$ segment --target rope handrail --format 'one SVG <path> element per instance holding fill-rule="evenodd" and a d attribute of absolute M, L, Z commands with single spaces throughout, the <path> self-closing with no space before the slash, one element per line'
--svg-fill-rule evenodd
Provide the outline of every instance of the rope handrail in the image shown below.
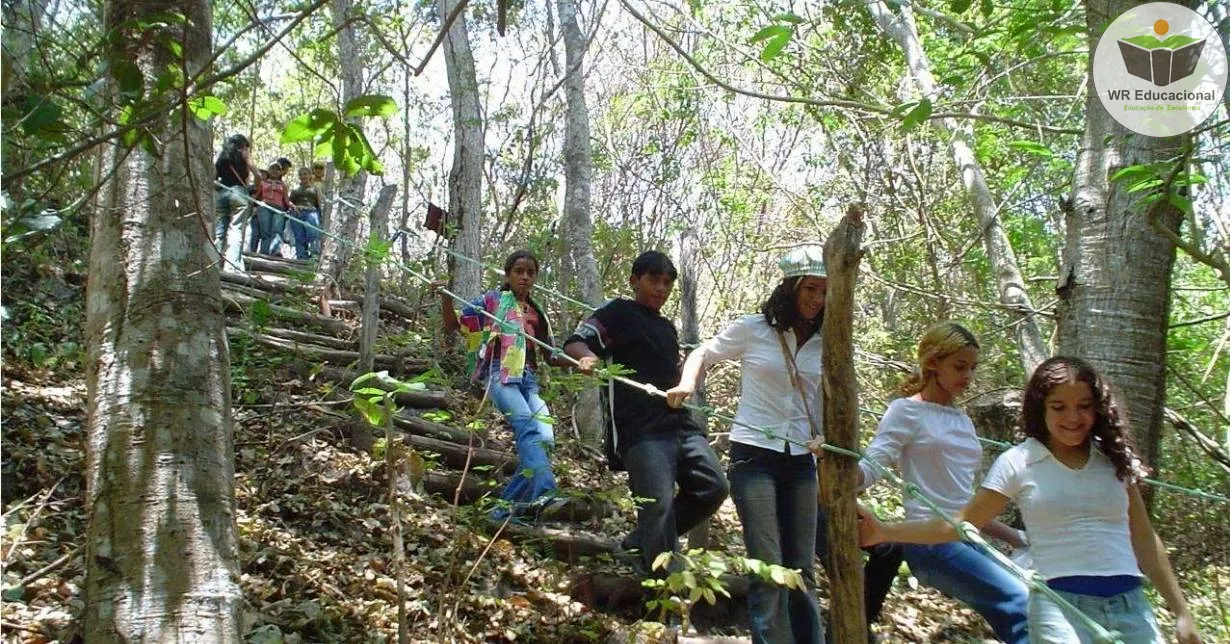
<path fill-rule="evenodd" d="M 934 514 L 954 527 L 962 540 L 975 544 L 1011 573 L 1019 578 L 1030 588 L 1047 596 L 1065 611 L 1072 615 L 1091 631 L 1099 642 L 1122 644 L 1119 632 L 1107 630 L 1048 586 L 1036 575 L 1021 568 L 985 541 L 974 526 L 957 522 L 913 484 L 905 481 L 895 473 L 871 459 L 865 460 L 882 475 L 899 484 L 906 493 L 919 500 Z M 776 440 L 863 460 L 863 456 L 860 452 L 825 443 L 815 444 L 780 435 L 772 429 L 749 424 L 717 412 L 710 408 L 684 402 L 681 406 L 749 429 Z M 521 325 L 507 323 L 482 308 L 476 308 L 478 312 L 489 318 L 503 331 L 517 334 L 577 366 L 581 363 L 560 349 L 527 333 Z M 594 377 L 614 381 L 660 398 L 666 398 L 666 393 L 651 384 L 643 383 L 615 374 L 604 368 L 594 369 Z M 286 217 L 354 248 L 358 248 L 358 244 L 327 232 L 312 224 L 287 213 L 283 213 Z M 392 264 L 428 285 L 434 280 L 395 259 Z M 439 287 L 439 291 L 466 305 L 470 304 L 467 299 L 443 287 Z M 277 210 L 270 206 L 245 195 L 251 201 L 268 209 Z"/>

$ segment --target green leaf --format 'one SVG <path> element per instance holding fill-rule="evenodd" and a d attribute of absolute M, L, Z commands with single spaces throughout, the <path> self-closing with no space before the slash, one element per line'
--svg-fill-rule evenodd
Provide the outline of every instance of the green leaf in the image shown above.
<path fill-rule="evenodd" d="M 794 24 L 796 25 L 804 23 L 804 19 L 796 14 L 788 12 L 789 13 L 778 14 L 774 19 L 778 21 Z"/>
<path fill-rule="evenodd" d="M 366 398 L 357 396 L 352 399 L 355 407 L 363 416 L 368 423 L 373 426 L 380 427 L 384 425 L 384 416 L 385 412 L 382 406 Z"/>
<path fill-rule="evenodd" d="M 143 92 L 144 82 L 144 77 L 140 69 L 134 62 L 127 60 L 113 60 L 110 66 L 112 77 L 116 80 L 120 96 L 131 102 L 139 100 Z"/>
<path fill-rule="evenodd" d="M 1132 177 L 1133 178 L 1147 176 L 1151 177 L 1157 174 L 1155 170 L 1147 165 L 1142 165 L 1138 164 L 1122 168 L 1111 175 L 1110 180 L 1116 182 Z"/>
<path fill-rule="evenodd" d="M 664 569 L 669 563 L 673 553 L 669 550 L 659 554 L 652 563 L 651 569 L 655 570 Z"/>
<path fill-rule="evenodd" d="M 949 7 L 952 12 L 958 14 L 964 13 L 972 4 L 972 0 L 951 0 Z"/>
<path fill-rule="evenodd" d="M 932 112 L 932 105 L 930 99 L 924 99 L 906 114 L 903 120 L 902 127 L 903 131 L 910 131 L 929 118 Z"/>
<path fill-rule="evenodd" d="M 993 13 L 995 6 L 993 0 L 981 0 L 980 7 L 981 12 L 984 17 L 989 17 Z"/>
<path fill-rule="evenodd" d="M 37 97 L 32 97 L 26 101 L 27 111 L 21 122 L 22 128 L 26 134 L 32 135 L 38 133 L 59 120 L 63 112 L 62 108 L 57 104 L 45 98 Z"/>
<path fill-rule="evenodd" d="M 760 56 L 761 60 L 767 61 L 779 55 L 784 48 L 789 42 L 793 34 L 793 26 L 776 24 L 764 27 L 753 36 L 750 42 L 754 43 L 762 41 L 766 41 Z"/>
<path fill-rule="evenodd" d="M 1055 156 L 1050 148 L 1043 144 L 1034 141 L 1024 140 L 1016 140 L 1008 143 L 1007 146 L 1014 149 L 1020 150 L 1027 153 L 1048 158 Z"/>
<path fill-rule="evenodd" d="M 361 375 L 352 381 L 349 388 L 354 392 L 354 388 L 370 380 L 377 379 L 382 379 L 388 376 L 388 370 L 376 372 L 369 372 Z"/>
<path fill-rule="evenodd" d="M 188 105 L 195 116 L 199 119 L 205 121 L 209 120 L 213 115 L 221 116 L 226 114 L 228 110 L 224 102 L 212 95 L 202 95 L 189 100 Z"/>
<path fill-rule="evenodd" d="M 1193 210 L 1193 205 L 1190 199 L 1178 194 L 1172 193 L 1167 196 L 1167 201 L 1173 206 L 1185 214 L 1192 214 Z"/>
<path fill-rule="evenodd" d="M 383 117 L 391 116 L 397 112 L 397 103 L 389 96 L 372 94 L 358 97 L 346 103 L 343 110 L 344 114 L 348 117 L 378 116 Z"/>
<path fill-rule="evenodd" d="M 387 392 L 385 390 L 373 387 L 364 387 L 354 391 L 354 393 L 362 395 L 375 396 L 384 396 Z"/>
<path fill-rule="evenodd" d="M 287 144 L 312 140 L 320 136 L 322 144 L 331 138 L 331 134 L 335 129 L 339 119 L 333 111 L 318 108 L 307 114 L 299 116 L 287 123 L 280 138 L 281 144 Z"/>

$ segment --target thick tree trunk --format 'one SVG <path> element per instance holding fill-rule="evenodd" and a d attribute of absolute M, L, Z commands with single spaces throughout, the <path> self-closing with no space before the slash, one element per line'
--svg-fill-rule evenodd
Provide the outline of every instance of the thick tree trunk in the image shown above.
<path fill-rule="evenodd" d="M 602 303 L 601 285 L 591 243 L 593 226 L 591 216 L 592 151 L 585 88 L 584 56 L 586 45 L 584 34 L 578 22 L 577 0 L 558 0 L 557 7 L 559 13 L 566 60 L 564 87 L 567 106 L 564 150 L 565 172 L 565 192 L 560 232 L 564 255 L 561 284 L 574 287 L 584 302 L 596 307 Z M 582 438 L 596 440 L 602 435 L 602 416 L 598 389 L 587 389 L 580 393 L 573 411 L 574 421 Z M 570 328 L 583 317 L 578 311 L 578 318 L 564 320 L 564 328 Z"/>
<path fill-rule="evenodd" d="M 852 322 L 854 306 L 854 290 L 861 253 L 860 247 L 863 231 L 861 206 L 853 206 L 825 243 L 824 256 L 829 278 L 822 331 L 822 392 L 825 441 L 848 450 L 859 450 L 859 408 L 854 363 Z M 830 639 L 835 642 L 859 642 L 867 638 L 863 594 L 862 557 L 858 545 L 856 501 L 858 474 L 857 458 L 826 453 L 820 466 L 820 489 L 822 502 L 828 514 L 828 540 L 831 545 L 828 571 L 830 578 Z"/>
<path fill-rule="evenodd" d="M 353 246 L 339 242 L 337 238 L 348 240 L 356 240 L 359 224 L 360 212 L 365 194 L 367 172 L 361 170 L 353 176 L 345 176 L 338 182 L 337 195 L 337 207 L 332 209 L 328 218 L 327 234 L 321 241 L 321 256 L 318 273 L 322 295 L 321 309 L 324 314 L 329 314 L 326 292 L 340 282 L 353 254 Z M 345 24 L 352 7 L 352 0 L 332 0 L 331 5 L 333 27 L 337 30 L 338 53 L 342 74 L 342 104 L 360 96 L 363 90 L 363 61 L 362 50 L 354 24 Z"/>
<path fill-rule="evenodd" d="M 700 239 L 696 226 L 689 226 L 680 235 L 679 277 L 681 320 L 681 344 L 695 346 L 700 343 L 699 320 L 697 297 L 700 249 Z M 693 548 L 707 548 L 710 540 L 710 521 L 706 518 L 688 533 L 688 547 Z M 702 407 L 707 404 L 704 388 L 704 379 L 703 374 L 688 402 Z M 703 429 L 707 426 L 707 417 L 694 411 L 693 417 Z"/>
<path fill-rule="evenodd" d="M 83 617 L 86 642 L 240 642 L 240 593 L 235 514 L 229 363 L 219 277 L 208 253 L 213 212 L 210 128 L 181 109 L 164 109 L 148 130 L 160 148 L 157 158 L 140 146 L 127 151 L 110 145 L 104 158 L 115 172 L 101 193 L 91 225 L 90 277 L 87 292 L 88 407 L 86 456 L 87 566 Z M 121 58 L 138 62 L 148 88 L 167 67 L 184 65 L 190 78 L 210 59 L 210 4 L 197 0 L 152 3 L 116 0 L 107 4 L 105 26 L 122 36 L 116 40 Z M 132 25 L 172 10 L 186 17 L 185 24 L 137 31 Z M 185 61 L 171 54 L 170 41 L 181 43 Z M 150 98 L 174 100 L 175 94 Z"/>
<path fill-rule="evenodd" d="M 979 222 L 987 256 L 993 268 L 1001 303 L 1014 309 L 1017 322 L 1013 327 L 1024 373 L 1030 374 L 1036 366 L 1048 357 L 1049 351 L 1033 313 L 1035 309 L 1027 292 L 1010 242 L 1000 223 L 998 210 L 980 164 L 973 150 L 973 128 L 950 119 L 938 119 L 935 123 L 950 136 L 950 151 L 961 176 L 962 183 Z M 896 41 L 903 51 L 910 72 L 923 98 L 934 101 L 940 97 L 931 69 L 931 65 L 919 38 L 913 12 L 908 4 L 901 4 L 897 15 L 884 0 L 867 3 L 868 9 L 881 29 Z"/>
<path fill-rule="evenodd" d="M 1067 238 L 1059 284 L 1058 348 L 1061 353 L 1086 358 L 1106 375 L 1115 387 L 1121 409 L 1125 409 L 1143 459 L 1156 468 L 1165 399 L 1166 341 L 1169 316 L 1171 271 L 1175 256 L 1175 245 L 1156 233 L 1147 220 L 1148 207 L 1140 204 L 1141 194 L 1133 195 L 1108 179 L 1119 169 L 1131 165 L 1152 163 L 1176 156 L 1187 137 L 1157 138 L 1134 135 L 1116 122 L 1104 109 L 1093 88 L 1095 80 L 1090 73 L 1090 88 L 1086 102 L 1086 130 L 1075 163 L 1072 206 L 1067 213 Z M 1088 0 L 1085 7 L 1091 47 L 1106 23 L 1137 3 L 1126 0 Z M 1166 205 L 1159 220 L 1173 230 L 1178 230 L 1182 219 L 1180 212 Z"/>
<path fill-rule="evenodd" d="M 465 16 L 459 16 L 453 23 L 444 40 L 444 53 L 454 121 L 454 142 L 453 161 L 449 176 L 449 218 L 458 228 L 452 241 L 454 251 L 470 258 L 482 259 L 481 235 L 482 213 L 481 190 L 483 175 L 484 143 L 478 88 L 474 60 L 469 41 Z M 480 293 L 482 289 L 481 267 L 473 263 L 459 260 L 450 255 L 448 262 L 454 291 L 467 295 Z M 459 0 L 438 0 L 438 14 L 442 24 Z"/>

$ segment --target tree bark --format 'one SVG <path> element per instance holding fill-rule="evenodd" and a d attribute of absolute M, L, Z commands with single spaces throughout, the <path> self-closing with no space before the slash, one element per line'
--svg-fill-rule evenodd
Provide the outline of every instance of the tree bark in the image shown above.
<path fill-rule="evenodd" d="M 825 442 L 849 450 L 859 450 L 859 408 L 854 365 L 853 332 L 854 289 L 861 255 L 860 245 L 863 233 L 862 205 L 852 206 L 825 243 L 824 256 L 829 279 L 822 330 L 822 392 Z M 861 552 L 858 547 L 856 500 L 858 485 L 858 461 L 854 458 L 825 452 L 820 469 L 820 489 L 822 502 L 828 515 L 828 540 L 831 545 L 828 572 L 831 580 L 830 625 L 832 642 L 859 642 L 866 638 Z"/>
<path fill-rule="evenodd" d="M 482 257 L 481 235 L 482 213 L 481 190 L 483 175 L 484 142 L 477 81 L 474 60 L 469 41 L 465 16 L 459 16 L 453 23 L 444 41 L 444 53 L 454 121 L 454 145 L 452 166 L 449 175 L 449 220 L 458 227 L 451 241 L 454 251 L 467 257 L 478 259 Z M 453 290 L 466 295 L 480 293 L 482 289 L 481 267 L 473 263 L 461 261 L 450 255 L 448 261 Z M 438 0 L 437 10 L 442 24 L 457 4 L 458 0 Z"/>
<path fill-rule="evenodd" d="M 699 273 L 700 238 L 696 226 L 690 226 L 680 234 L 679 282 L 680 292 L 681 326 L 681 344 L 696 346 L 700 340 L 697 295 L 697 280 Z M 710 519 L 706 518 L 688 533 L 688 548 L 708 548 L 710 539 Z M 702 375 L 689 402 L 702 407 L 707 404 L 704 388 L 704 375 Z M 707 428 L 707 416 L 693 411 L 693 418 L 703 430 Z"/>
<path fill-rule="evenodd" d="M 356 240 L 359 221 L 359 213 L 365 194 L 367 172 L 361 170 L 354 175 L 342 177 L 337 190 L 337 207 L 331 210 L 326 234 L 321 241 L 321 256 L 318 272 L 319 287 L 321 291 L 321 313 L 328 315 L 330 311 L 326 301 L 329 290 L 339 284 L 353 254 L 353 247 L 337 240 Z M 361 95 L 363 90 L 363 63 L 362 48 L 354 25 L 345 23 L 352 8 L 352 0 L 331 0 L 331 5 L 333 27 L 337 30 L 338 53 L 342 74 L 342 105 Z"/>
<path fill-rule="evenodd" d="M 1155 232 L 1147 220 L 1148 207 L 1141 204 L 1138 195 L 1127 194 L 1125 186 L 1112 183 L 1109 177 L 1122 167 L 1156 162 L 1177 156 L 1188 137 L 1158 138 L 1135 135 L 1121 126 L 1106 112 L 1097 96 L 1091 67 L 1086 105 L 1086 130 L 1075 163 L 1072 206 L 1066 214 L 1067 235 L 1059 284 L 1058 351 L 1090 360 L 1113 383 L 1121 410 L 1125 410 L 1144 461 L 1157 468 L 1165 398 L 1166 344 L 1170 305 L 1171 270 L 1175 259 L 1175 245 Z M 1125 0 L 1088 0 L 1085 7 L 1090 46 L 1094 46 L 1104 25 L 1136 3 Z M 1164 204 L 1159 222 L 1176 231 L 1183 221 L 1180 211 Z"/>
<path fill-rule="evenodd" d="M 210 127 L 184 110 L 165 110 L 147 130 L 159 149 L 155 157 L 141 145 L 128 149 L 109 144 L 103 158 L 115 171 L 101 191 L 91 225 L 90 279 L 87 288 L 86 336 L 87 345 L 86 496 L 87 524 L 84 639 L 91 642 L 239 642 L 242 594 L 239 588 L 229 362 L 219 276 L 210 259 L 213 208 Z M 192 78 L 210 58 L 211 10 L 204 0 L 149 2 L 113 0 L 106 5 L 105 28 L 116 35 L 114 55 L 137 63 L 149 88 L 168 66 L 181 67 Z M 186 17 L 185 23 L 136 29 L 135 24 L 174 11 Z M 182 59 L 166 45 L 173 41 L 182 45 Z M 146 100 L 170 100 L 175 97 L 155 94 Z"/>
<path fill-rule="evenodd" d="M 960 173 L 963 186 L 977 217 L 987 256 L 993 268 L 1001 304 L 1013 307 L 1016 323 L 1012 324 L 1024 374 L 1031 374 L 1035 367 L 1048 357 L 1049 351 L 1036 320 L 1035 308 L 1028 294 L 1010 242 L 1000 223 L 999 212 L 981 166 L 973 150 L 972 125 L 958 123 L 951 119 L 938 119 L 933 122 L 949 135 L 951 155 Z M 899 5 L 899 14 L 895 14 L 884 0 L 877 0 L 866 5 L 879 27 L 902 47 L 910 74 L 924 99 L 935 101 L 939 98 L 939 91 L 932 73 L 930 61 L 922 46 L 911 7 L 907 4 Z"/>
<path fill-rule="evenodd" d="M 380 295 L 380 263 L 368 260 L 365 269 L 365 283 L 362 304 L 362 326 L 360 338 L 360 348 L 359 371 L 363 373 L 374 371 L 375 347 L 379 325 Z M 381 189 L 376 203 L 369 214 L 370 228 L 369 235 L 373 243 L 381 243 L 385 241 L 387 229 L 387 217 L 398 189 L 396 185 L 388 185 Z"/>
<path fill-rule="evenodd" d="M 563 211 L 560 226 L 560 236 L 564 251 L 561 285 L 573 285 L 583 301 L 595 308 L 602 303 L 602 291 L 591 242 L 593 231 L 591 211 L 592 152 L 587 103 L 585 95 L 585 77 L 584 58 L 586 40 L 578 21 L 577 0 L 558 0 L 557 5 L 566 60 L 564 87 L 566 102 L 565 140 L 564 144 L 565 188 Z M 603 420 L 598 389 L 585 389 L 579 393 L 572 413 L 581 438 L 597 441 L 601 436 Z M 571 328 L 584 317 L 584 312 L 578 312 L 578 317 L 564 320 L 564 328 Z"/>

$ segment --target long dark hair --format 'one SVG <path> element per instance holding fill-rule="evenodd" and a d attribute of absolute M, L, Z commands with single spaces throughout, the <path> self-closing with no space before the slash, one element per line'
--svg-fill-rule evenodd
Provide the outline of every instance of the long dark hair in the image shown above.
<path fill-rule="evenodd" d="M 1047 395 L 1058 386 L 1083 382 L 1089 386 L 1093 396 L 1095 417 L 1090 440 L 1114 465 L 1118 479 L 1134 482 L 1148 473 L 1136 452 L 1126 419 L 1120 410 L 1109 383 L 1094 367 L 1079 358 L 1067 357 L 1052 357 L 1036 367 L 1025 389 L 1022 410 L 1022 426 L 1025 434 L 1047 445 L 1050 439 L 1045 417 L 1045 400 Z"/>
<path fill-rule="evenodd" d="M 250 143 L 246 136 L 242 134 L 232 134 L 225 142 L 219 155 L 219 160 L 225 160 L 240 164 L 244 163 L 242 152 L 243 149 L 250 149 Z"/>
<path fill-rule="evenodd" d="M 504 266 L 504 272 L 506 277 L 518 260 L 527 259 L 533 262 L 535 267 L 536 272 L 540 272 L 540 263 L 537 257 L 531 251 L 524 249 L 519 249 L 510 254 L 506 259 Z M 500 288 L 501 291 L 510 290 L 511 286 L 506 279 L 502 284 Z"/>
<path fill-rule="evenodd" d="M 814 322 L 803 320 L 797 308 L 797 301 L 796 290 L 804 276 L 797 276 L 783 279 L 774 289 L 770 295 L 762 304 L 760 310 L 769 326 L 781 332 L 794 328 L 798 322 L 803 321 L 813 324 L 806 336 L 795 339 L 800 346 L 820 329 L 824 314 L 823 308 Z"/>

